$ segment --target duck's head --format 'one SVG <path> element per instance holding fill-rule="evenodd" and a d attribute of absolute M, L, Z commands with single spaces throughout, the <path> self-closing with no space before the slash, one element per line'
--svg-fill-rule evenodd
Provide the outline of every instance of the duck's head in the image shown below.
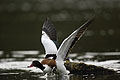
<path fill-rule="evenodd" d="M 39 61 L 35 60 L 34 60 L 30 66 L 28 66 L 29 68 L 32 67 L 36 67 L 41 69 L 42 70 L 46 69 L 45 68 Z"/>

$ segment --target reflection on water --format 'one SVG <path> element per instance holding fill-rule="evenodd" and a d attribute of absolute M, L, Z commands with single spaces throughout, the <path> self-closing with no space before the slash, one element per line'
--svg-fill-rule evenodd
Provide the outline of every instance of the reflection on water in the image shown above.
<path fill-rule="evenodd" d="M 0 59 L 0 78 L 3 80 L 9 79 L 10 80 L 18 79 L 19 80 L 19 79 L 26 80 L 40 80 L 38 79 L 47 80 L 102 80 L 100 79 L 105 80 L 118 80 L 120 77 L 119 73 L 120 67 L 120 52 L 106 52 L 102 53 L 96 52 L 77 53 L 72 53 L 68 55 L 74 62 L 85 62 L 83 63 L 99 66 L 101 66 L 105 68 L 112 69 L 116 71 L 117 71 L 118 74 L 110 75 L 111 74 L 105 75 L 88 74 L 84 75 L 78 75 L 70 74 L 68 77 L 55 75 L 54 77 L 45 77 L 41 70 L 37 68 L 33 67 L 34 68 L 27 68 L 27 66 L 29 66 L 33 60 L 37 60 L 41 61 L 43 59 L 44 55 L 45 54 L 39 54 L 39 51 L 11 51 L 11 53 L 12 57 L 5 56 L 8 58 L 6 58 L 1 56 Z M 15 55 L 20 55 L 18 56 L 13 56 Z M 33 55 L 37 55 L 38 56 L 33 56 Z M 2 53 L 4 53 L 3 51 Z"/>
<path fill-rule="evenodd" d="M 0 55 L 3 55 L 3 51 L 0 51 Z"/>

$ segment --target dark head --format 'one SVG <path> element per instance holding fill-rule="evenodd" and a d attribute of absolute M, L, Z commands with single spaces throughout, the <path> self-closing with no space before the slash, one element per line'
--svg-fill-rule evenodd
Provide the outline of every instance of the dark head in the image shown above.
<path fill-rule="evenodd" d="M 41 69 L 42 70 L 46 69 L 45 68 L 39 61 L 35 60 L 36 61 L 33 61 L 31 65 L 27 67 L 36 67 Z"/>

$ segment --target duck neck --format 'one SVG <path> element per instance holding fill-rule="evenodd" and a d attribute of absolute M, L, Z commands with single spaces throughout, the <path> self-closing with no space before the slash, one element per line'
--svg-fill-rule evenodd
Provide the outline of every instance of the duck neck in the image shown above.
<path fill-rule="evenodd" d="M 43 71 L 45 68 L 42 64 L 37 67 Z"/>

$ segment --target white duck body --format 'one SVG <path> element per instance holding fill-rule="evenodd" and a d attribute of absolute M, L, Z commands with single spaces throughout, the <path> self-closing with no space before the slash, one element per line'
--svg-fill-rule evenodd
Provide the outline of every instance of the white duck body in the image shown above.
<path fill-rule="evenodd" d="M 42 65 L 46 68 L 42 71 L 45 73 L 51 72 L 52 70 L 52 68 L 51 67 L 47 65 Z"/>

